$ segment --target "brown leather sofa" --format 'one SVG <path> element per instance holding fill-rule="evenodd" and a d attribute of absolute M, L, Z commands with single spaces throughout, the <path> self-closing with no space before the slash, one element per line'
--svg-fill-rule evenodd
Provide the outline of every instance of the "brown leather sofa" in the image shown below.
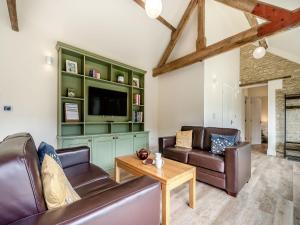
<path fill-rule="evenodd" d="M 192 150 L 190 151 L 175 147 L 176 141 L 176 136 L 159 138 L 159 150 L 163 155 L 164 157 L 195 166 L 197 167 L 196 170 L 197 180 L 214 186 L 226 190 L 228 194 L 235 197 L 242 188 L 249 180 L 251 176 L 251 151 L 250 144 L 240 142 L 240 131 L 235 129 L 217 128 L 208 127 L 208 128 L 193 126 L 183 126 L 181 131 L 193 130 Z M 211 145 L 211 133 L 223 135 L 234 135 L 236 138 L 236 142 L 235 146 L 225 149 L 225 156 L 215 155 L 209 152 Z"/>
<path fill-rule="evenodd" d="M 52 210 L 47 210 L 44 198 L 36 147 L 32 138 L 29 134 L 18 134 L 6 137 L 0 144 L 0 224 L 7 224 L 22 225 L 33 224 L 37 225 L 72 224 L 117 225 L 160 225 L 160 183 L 148 177 L 141 177 L 132 181 L 119 185 L 109 178 L 108 174 L 98 167 L 90 163 L 90 151 L 88 147 L 82 147 L 58 150 L 59 155 L 65 172 L 70 182 L 82 199 L 76 202 L 60 208 Z"/>

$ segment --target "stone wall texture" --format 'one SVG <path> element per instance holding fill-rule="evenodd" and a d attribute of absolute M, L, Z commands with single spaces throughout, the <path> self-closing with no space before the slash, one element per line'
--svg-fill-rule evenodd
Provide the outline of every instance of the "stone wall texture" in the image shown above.
<path fill-rule="evenodd" d="M 285 95 L 300 94 L 300 65 L 296 63 L 270 53 L 267 53 L 265 57 L 258 60 L 253 58 L 252 54 L 255 48 L 255 45 L 249 45 L 241 48 L 241 64 L 240 79 L 241 85 L 248 85 L 256 83 L 265 82 L 276 79 L 281 79 L 288 76 L 292 78 L 283 79 L 283 90 L 276 90 L 276 146 L 277 156 L 282 157 L 284 154 L 284 144 L 285 122 Z M 296 110 L 288 110 L 287 115 L 287 126 L 288 130 L 287 134 L 288 138 L 294 141 L 300 142 L 300 110 Z M 298 103 L 289 103 L 293 105 Z"/>
<path fill-rule="evenodd" d="M 271 80 L 278 79 L 290 76 L 300 75 L 300 65 L 294 62 L 292 62 L 286 59 L 270 53 L 269 52 L 261 59 L 255 59 L 252 54 L 256 46 L 252 45 L 248 45 L 241 48 L 241 68 L 240 79 L 241 85 L 245 85 L 250 84 Z"/>

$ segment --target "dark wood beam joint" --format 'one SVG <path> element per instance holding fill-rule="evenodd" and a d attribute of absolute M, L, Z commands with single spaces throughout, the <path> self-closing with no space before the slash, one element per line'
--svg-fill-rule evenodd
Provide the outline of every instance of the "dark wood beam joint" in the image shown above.
<path fill-rule="evenodd" d="M 7 4 L 9 13 L 10 20 L 12 29 L 17 32 L 19 31 L 18 21 L 17 14 L 16 4 L 16 0 L 7 0 Z"/>
<path fill-rule="evenodd" d="M 198 2 L 198 0 L 191 0 L 180 21 L 175 32 L 172 33 L 171 38 L 171 39 L 162 56 L 158 64 L 158 66 L 160 66 L 164 65 L 167 61 L 173 50 L 183 31 L 190 17 Z"/>
<path fill-rule="evenodd" d="M 196 46 L 197 51 L 199 51 L 204 48 L 206 47 L 205 29 L 205 0 L 198 0 L 198 36 Z"/>

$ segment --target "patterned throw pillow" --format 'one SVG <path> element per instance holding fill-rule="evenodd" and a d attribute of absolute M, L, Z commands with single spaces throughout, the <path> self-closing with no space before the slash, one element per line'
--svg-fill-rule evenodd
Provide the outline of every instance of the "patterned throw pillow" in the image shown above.
<path fill-rule="evenodd" d="M 44 158 L 46 154 L 53 158 L 58 164 L 62 169 L 62 164 L 53 146 L 50 145 L 44 142 L 42 142 L 39 146 L 38 151 L 38 155 L 40 163 L 40 165 L 42 165 Z"/>
<path fill-rule="evenodd" d="M 43 189 L 46 202 L 48 209 L 54 209 L 74 202 L 81 199 L 75 191 L 69 182 L 65 175 L 63 170 L 54 159 L 46 154 L 42 164 L 41 175 L 42 175 Z"/>
<path fill-rule="evenodd" d="M 175 147 L 180 147 L 188 150 L 191 149 L 192 149 L 192 135 L 193 131 L 191 130 L 189 131 L 180 131 L 176 132 L 176 143 Z"/>
<path fill-rule="evenodd" d="M 225 148 L 233 146 L 235 143 L 235 136 L 220 135 L 216 134 L 212 134 L 211 136 L 211 140 L 212 144 L 211 143 L 211 148 L 210 152 L 214 154 L 223 155 L 224 155 L 225 152 Z"/>

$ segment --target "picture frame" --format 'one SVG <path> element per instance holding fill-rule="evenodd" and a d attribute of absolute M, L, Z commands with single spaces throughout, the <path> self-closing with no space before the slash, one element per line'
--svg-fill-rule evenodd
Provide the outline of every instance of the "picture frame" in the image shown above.
<path fill-rule="evenodd" d="M 79 112 L 79 105 L 76 103 L 65 103 L 64 106 L 65 118 L 65 122 L 78 122 L 80 121 Z"/>
<path fill-rule="evenodd" d="M 71 73 L 78 74 L 78 71 L 77 62 L 69 60 L 66 60 L 66 72 Z"/>
<path fill-rule="evenodd" d="M 133 78 L 132 81 L 132 86 L 135 87 L 139 88 L 140 86 L 140 82 L 138 78 Z"/>
<path fill-rule="evenodd" d="M 67 88 L 67 97 L 74 98 L 76 97 L 76 92 L 74 88 Z"/>

